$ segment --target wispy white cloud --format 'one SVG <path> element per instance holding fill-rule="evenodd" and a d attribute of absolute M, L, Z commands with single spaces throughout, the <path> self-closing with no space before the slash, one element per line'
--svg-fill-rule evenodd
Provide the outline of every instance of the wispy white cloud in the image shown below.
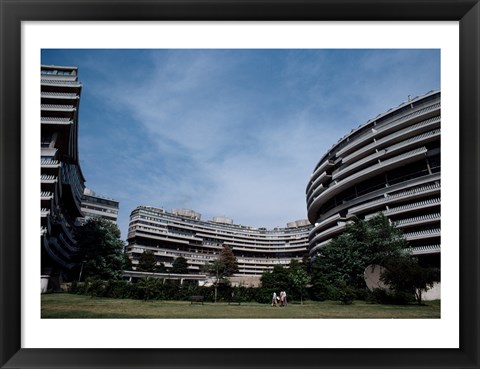
<path fill-rule="evenodd" d="M 326 150 L 351 130 L 407 99 L 408 94 L 416 96 L 439 87 L 439 52 L 420 50 L 126 50 L 122 51 L 78 50 L 62 54 L 51 52 L 49 63 L 78 65 L 84 88 L 81 104 L 80 155 L 88 186 L 97 191 L 120 201 L 121 210 L 119 222 L 122 233 L 126 238 L 129 212 L 141 204 L 165 207 L 166 211 L 174 207 L 187 207 L 202 213 L 205 220 L 217 215 L 227 216 L 244 225 L 273 228 L 306 217 L 305 188 L 314 166 Z"/>

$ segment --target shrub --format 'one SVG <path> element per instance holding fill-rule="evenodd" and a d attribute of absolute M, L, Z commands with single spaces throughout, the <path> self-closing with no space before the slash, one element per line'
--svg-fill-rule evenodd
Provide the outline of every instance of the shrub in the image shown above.
<path fill-rule="evenodd" d="M 341 280 L 336 282 L 336 299 L 338 300 L 343 304 L 348 305 L 352 304 L 354 300 L 356 295 L 355 293 L 355 289 L 348 285 L 345 281 Z"/>
<path fill-rule="evenodd" d="M 85 289 L 85 294 L 86 294 L 92 297 L 104 297 L 105 295 L 105 286 L 106 282 L 96 278 L 92 278 L 94 279 L 87 279 L 85 283 L 86 288 Z"/>
<path fill-rule="evenodd" d="M 415 297 L 413 294 L 404 292 L 398 292 L 390 291 L 383 289 L 378 288 L 368 292 L 367 298 L 367 302 L 382 304 L 392 304 L 405 305 L 411 303 L 415 301 Z"/>

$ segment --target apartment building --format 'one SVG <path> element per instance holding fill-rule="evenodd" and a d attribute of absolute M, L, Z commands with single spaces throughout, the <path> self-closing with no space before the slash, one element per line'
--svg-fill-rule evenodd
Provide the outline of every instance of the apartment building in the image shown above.
<path fill-rule="evenodd" d="M 85 180 L 79 164 L 78 149 L 78 126 L 79 104 L 82 86 L 77 77 L 77 67 L 51 66 L 41 65 L 41 72 L 41 183 L 41 238 L 42 254 L 41 258 L 42 274 L 57 275 L 62 271 L 71 271 L 77 265 L 70 256 L 76 251 L 74 234 L 75 220 L 83 215 L 81 209 L 81 202 Z"/>
<path fill-rule="evenodd" d="M 440 232 L 441 214 L 440 210 L 441 188 L 440 135 L 441 112 L 440 91 L 432 91 L 422 96 L 413 98 L 363 124 L 343 137 L 326 152 L 315 167 L 306 188 L 306 200 L 309 221 L 314 224 L 309 237 L 309 253 L 313 258 L 335 236 L 342 232 L 352 217 L 368 219 L 381 211 L 394 224 L 402 230 L 409 244 L 411 253 L 430 265 L 440 266 L 441 237 Z"/>
<path fill-rule="evenodd" d="M 87 220 L 91 218 L 98 217 L 108 220 L 114 223 L 117 223 L 119 207 L 119 202 L 113 199 L 100 195 L 88 188 L 85 188 L 82 196 L 81 205 L 81 209 L 84 216 L 83 218 L 80 218 L 80 224 Z"/>
<path fill-rule="evenodd" d="M 234 224 L 232 219 L 225 217 L 215 217 L 211 220 L 201 221 L 201 214 L 189 209 L 173 209 L 170 213 L 163 209 L 149 206 L 139 206 L 131 212 L 126 252 L 132 261 L 133 266 L 138 265 L 138 259 L 145 250 L 153 250 L 158 263 L 164 263 L 166 267 L 171 267 L 174 259 L 181 256 L 187 259 L 190 272 L 195 273 L 200 272 L 205 264 L 216 259 L 225 245 L 231 247 L 237 259 L 239 266 L 238 276 L 260 276 L 263 271 L 273 269 L 274 265 L 288 265 L 292 259 L 301 261 L 307 252 L 309 234 L 312 227 L 307 220 L 301 220 L 288 223 L 287 227 L 274 229 L 258 228 Z"/>

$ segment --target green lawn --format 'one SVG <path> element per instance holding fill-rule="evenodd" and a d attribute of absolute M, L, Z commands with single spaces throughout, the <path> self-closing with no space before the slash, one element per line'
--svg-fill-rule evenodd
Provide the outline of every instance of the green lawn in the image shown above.
<path fill-rule="evenodd" d="M 192 304 L 182 301 L 146 301 L 127 299 L 93 298 L 87 296 L 62 293 L 42 295 L 41 314 L 42 318 L 150 318 L 162 319 L 167 318 L 256 318 L 264 319 L 269 318 L 350 318 L 354 319 L 371 318 L 389 319 L 394 318 L 418 318 L 423 319 L 440 318 L 440 301 L 428 302 L 423 306 L 413 305 L 387 305 L 371 304 L 361 301 L 356 301 L 351 305 L 343 305 L 334 301 L 319 302 L 307 301 L 302 305 L 298 303 L 291 303 L 286 307 L 273 307 L 269 304 L 245 303 L 238 305 L 229 305 L 223 302 L 215 303 L 208 302 L 203 305 Z"/>

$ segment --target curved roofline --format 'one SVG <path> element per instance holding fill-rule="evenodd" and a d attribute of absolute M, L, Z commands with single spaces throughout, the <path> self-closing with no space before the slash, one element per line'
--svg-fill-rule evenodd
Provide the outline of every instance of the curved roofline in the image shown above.
<path fill-rule="evenodd" d="M 430 91 L 421 96 L 417 96 L 406 101 L 402 103 L 396 107 L 388 109 L 386 112 L 379 114 L 374 118 L 370 119 L 365 123 L 360 125 L 356 128 L 354 128 L 348 133 L 341 138 L 327 150 L 326 154 L 322 156 L 315 166 L 314 172 L 319 166 L 322 163 L 327 159 L 338 146 L 359 130 L 364 128 L 371 124 L 372 124 L 388 115 L 393 114 L 398 110 L 404 107 L 409 104 L 414 103 L 418 101 L 426 98 L 433 95 L 441 92 L 441 90 L 430 90 Z"/>

